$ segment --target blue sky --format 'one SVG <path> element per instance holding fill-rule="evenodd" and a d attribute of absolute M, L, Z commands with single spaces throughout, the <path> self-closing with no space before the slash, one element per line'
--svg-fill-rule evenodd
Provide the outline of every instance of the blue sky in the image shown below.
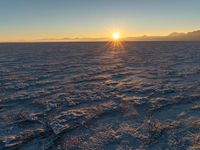
<path fill-rule="evenodd" d="M 200 0 L 0 0 L 0 40 L 27 39 L 57 37 L 107 37 L 113 32 L 117 31 L 121 33 L 125 36 L 136 36 L 145 34 L 150 35 L 165 35 L 171 32 L 177 31 L 178 32 L 185 32 L 200 29 Z"/>

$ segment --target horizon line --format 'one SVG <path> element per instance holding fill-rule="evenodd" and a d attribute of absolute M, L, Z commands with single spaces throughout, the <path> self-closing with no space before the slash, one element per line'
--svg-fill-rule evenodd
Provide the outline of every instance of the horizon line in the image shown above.
<path fill-rule="evenodd" d="M 39 43 L 62 42 L 105 42 L 112 41 L 112 38 L 110 37 L 70 37 L 61 37 L 53 38 L 49 37 L 47 38 L 41 38 L 25 40 L 24 39 L 20 40 L 11 40 L 9 41 L 5 40 L 0 41 L 0 43 Z M 182 32 L 171 32 L 166 35 L 146 35 L 146 34 L 138 36 L 127 36 L 120 38 L 120 41 L 133 41 L 131 42 L 138 41 L 200 41 L 200 39 L 188 39 L 184 40 L 180 39 L 173 39 L 175 36 L 175 38 L 183 36 L 186 36 L 192 33 L 194 33 L 198 32 L 200 37 L 200 30 L 192 30 L 194 31 Z M 171 39 L 164 39 L 166 38 L 173 38 Z M 170 36 L 174 34 L 176 35 L 174 36 Z M 150 38 L 148 39 L 143 39 L 145 38 Z M 156 39 L 157 38 L 162 38 L 160 39 Z M 155 39 L 153 39 L 154 37 Z"/>
<path fill-rule="evenodd" d="M 111 40 L 109 41 L 24 41 L 8 42 L 0 42 L 0 44 L 23 44 L 28 43 L 26 44 L 43 43 L 101 43 L 114 42 Z M 123 43 L 124 41 L 124 43 L 135 42 L 200 42 L 200 40 L 126 40 L 122 41 L 119 41 Z"/>

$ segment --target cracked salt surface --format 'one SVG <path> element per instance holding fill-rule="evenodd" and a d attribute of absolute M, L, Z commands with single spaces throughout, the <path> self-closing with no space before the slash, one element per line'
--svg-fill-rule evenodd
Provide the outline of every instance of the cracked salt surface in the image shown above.
<path fill-rule="evenodd" d="M 0 149 L 21 149 L 38 150 L 51 149 L 81 150 L 108 149 L 153 149 L 200 149 L 200 43 L 196 42 L 130 42 L 124 43 L 124 49 L 118 48 L 113 49 L 106 47 L 106 43 L 94 43 L 42 43 L 0 44 Z"/>

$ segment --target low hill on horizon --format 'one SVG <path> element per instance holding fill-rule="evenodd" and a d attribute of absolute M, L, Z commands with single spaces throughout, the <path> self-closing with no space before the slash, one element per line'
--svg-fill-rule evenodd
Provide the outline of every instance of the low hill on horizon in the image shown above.
<path fill-rule="evenodd" d="M 182 33 L 174 32 L 170 34 L 167 36 L 146 36 L 146 35 L 138 37 L 128 37 L 123 40 L 128 41 L 200 41 L 200 30 L 197 30 L 192 32 Z"/>

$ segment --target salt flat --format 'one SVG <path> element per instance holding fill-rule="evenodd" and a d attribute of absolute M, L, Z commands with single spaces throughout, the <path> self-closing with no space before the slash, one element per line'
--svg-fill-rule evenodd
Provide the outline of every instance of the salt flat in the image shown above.
<path fill-rule="evenodd" d="M 119 47 L 113 48 L 106 43 L 102 42 L 84 42 L 82 43 L 36 43 L 0 44 L 0 149 L 28 149 L 32 150 L 53 149 L 67 149 L 77 150 L 86 149 L 90 150 L 99 149 L 147 149 L 152 150 L 159 149 L 198 149 L 200 144 L 200 42 L 127 42 L 123 43 L 123 48 Z"/>

